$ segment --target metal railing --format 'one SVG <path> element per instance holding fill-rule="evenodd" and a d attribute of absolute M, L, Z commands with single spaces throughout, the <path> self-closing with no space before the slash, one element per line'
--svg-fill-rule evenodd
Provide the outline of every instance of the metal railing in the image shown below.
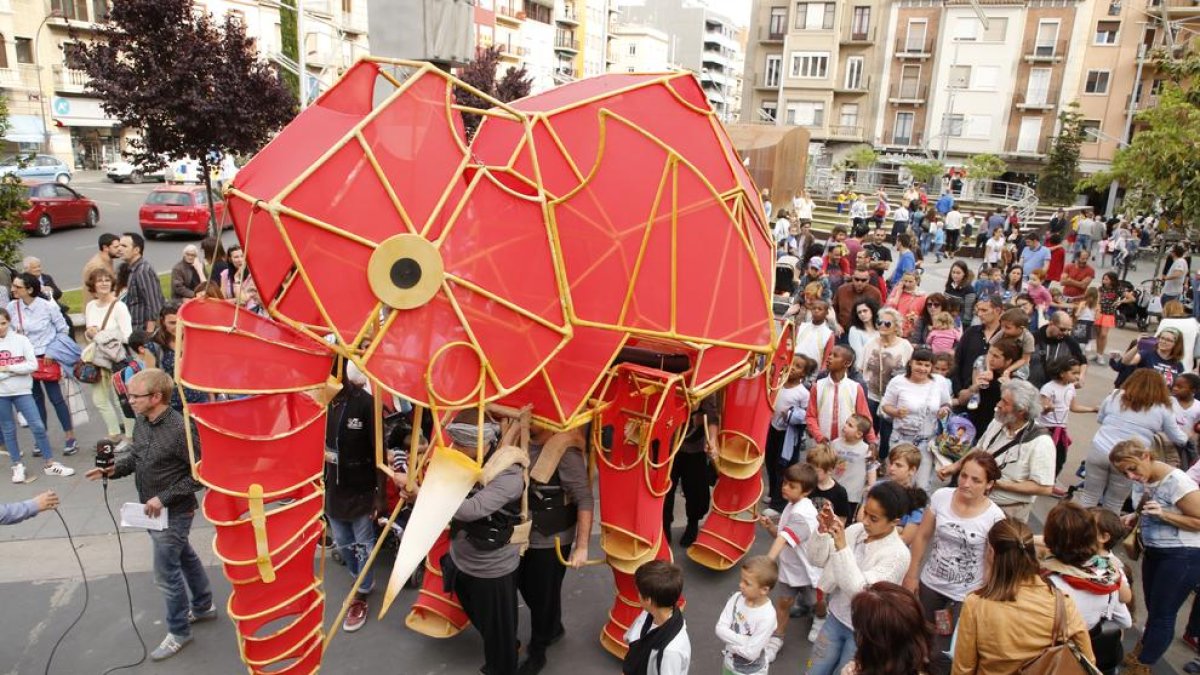
<path fill-rule="evenodd" d="M 863 130 L 862 126 L 834 125 L 829 127 L 829 135 L 834 136 L 861 139 Z"/>
<path fill-rule="evenodd" d="M 888 98 L 893 101 L 914 102 L 923 102 L 927 99 L 928 89 L 928 85 L 921 84 L 917 85 L 908 85 L 900 83 L 896 83 L 891 86 L 889 90 Z"/>
<path fill-rule="evenodd" d="M 786 23 L 782 26 L 760 26 L 758 29 L 758 41 L 770 41 L 772 42 L 782 41 L 787 33 Z"/>
<path fill-rule="evenodd" d="M 869 91 L 871 80 L 870 76 L 860 76 L 858 83 L 847 84 L 844 79 L 834 88 L 835 92 L 850 92 L 855 93 Z"/>
<path fill-rule="evenodd" d="M 1033 92 L 1019 92 L 1015 94 L 1013 98 L 1015 106 L 1019 108 L 1036 109 L 1052 109 L 1058 106 L 1058 94 L 1057 90 L 1048 90 L 1044 91 L 1036 90 Z"/>
<path fill-rule="evenodd" d="M 929 56 L 932 52 L 932 40 L 928 37 L 921 39 L 910 39 L 905 37 L 897 39 L 895 47 L 895 52 L 898 57 L 909 56 Z"/>
<path fill-rule="evenodd" d="M 576 53 L 579 49 L 579 44 L 577 40 L 567 35 L 561 34 L 556 36 L 554 45 L 555 49 L 560 49 L 576 51 Z"/>
<path fill-rule="evenodd" d="M 508 17 L 516 21 L 523 21 L 526 15 L 524 10 L 516 8 L 510 5 L 497 4 L 495 11 L 498 16 Z"/>
<path fill-rule="evenodd" d="M 876 26 L 872 25 L 865 31 L 854 30 L 852 25 L 843 30 L 840 40 L 843 43 L 873 43 L 875 40 L 876 30 Z"/>
<path fill-rule="evenodd" d="M 1023 58 L 1030 61 L 1052 61 L 1059 60 L 1065 57 L 1067 49 L 1067 40 L 1041 41 L 1035 38 L 1024 41 L 1022 52 Z"/>

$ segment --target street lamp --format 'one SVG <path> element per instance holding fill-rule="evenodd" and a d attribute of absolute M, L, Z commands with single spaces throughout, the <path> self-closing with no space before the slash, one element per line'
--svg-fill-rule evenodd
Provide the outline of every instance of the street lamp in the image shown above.
<path fill-rule="evenodd" d="M 35 31 L 34 46 L 34 55 L 38 63 L 37 69 L 38 77 L 39 98 L 42 115 L 44 138 L 44 149 L 47 154 L 51 154 L 49 116 L 46 101 L 46 95 L 42 80 L 42 72 L 44 68 L 40 52 L 40 37 L 42 30 L 51 18 L 65 18 L 63 11 L 59 9 L 53 9 L 42 20 Z"/>

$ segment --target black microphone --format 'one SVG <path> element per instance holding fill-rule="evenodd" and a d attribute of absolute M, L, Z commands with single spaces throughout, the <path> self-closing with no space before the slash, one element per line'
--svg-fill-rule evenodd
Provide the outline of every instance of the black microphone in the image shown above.
<path fill-rule="evenodd" d="M 96 443 L 95 454 L 95 467 L 103 470 L 102 477 L 103 483 L 106 487 L 108 480 L 108 472 L 115 464 L 115 445 L 110 439 L 102 439 Z"/>

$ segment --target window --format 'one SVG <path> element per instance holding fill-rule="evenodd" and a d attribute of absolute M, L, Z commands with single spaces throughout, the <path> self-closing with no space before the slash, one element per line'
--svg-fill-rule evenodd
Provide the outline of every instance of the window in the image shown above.
<path fill-rule="evenodd" d="M 828 68 L 829 56 L 828 52 L 794 52 L 792 55 L 790 77 L 805 79 L 824 79 L 828 77 Z"/>
<path fill-rule="evenodd" d="M 969 87 L 974 90 L 994 90 L 997 88 L 1000 75 L 1000 66 L 974 66 Z"/>
<path fill-rule="evenodd" d="M 87 0 L 52 0 L 51 7 L 53 12 L 57 12 L 63 17 L 70 20 L 88 21 L 87 6 Z"/>
<path fill-rule="evenodd" d="M 1085 83 L 1085 93 L 1090 94 L 1108 94 L 1110 73 L 1108 70 L 1088 70 Z"/>
<path fill-rule="evenodd" d="M 1050 57 L 1055 55 L 1059 26 L 1059 21 L 1046 21 L 1044 20 L 1039 22 L 1035 40 L 1034 55 L 1041 57 Z"/>
<path fill-rule="evenodd" d="M 1094 42 L 1094 44 L 1101 45 L 1110 45 L 1117 43 L 1120 21 L 1100 21 L 1097 25 Z"/>
<path fill-rule="evenodd" d="M 759 121 L 764 121 L 774 123 L 777 121 L 777 101 L 771 100 L 764 100 L 761 104 L 759 110 Z"/>
<path fill-rule="evenodd" d="M 629 56 L 636 56 L 637 50 L 637 43 L 630 43 L 628 51 Z"/>
<path fill-rule="evenodd" d="M 851 35 L 852 39 L 857 40 L 867 40 L 869 36 L 871 9 L 869 6 L 857 6 L 853 8 Z"/>
<path fill-rule="evenodd" d="M 983 32 L 982 41 L 987 42 L 1003 42 L 1006 36 L 1008 21 L 1008 17 L 989 17 L 989 25 Z"/>
<path fill-rule="evenodd" d="M 943 116 L 943 133 L 951 137 L 962 137 L 965 120 L 965 115 L 961 114 L 952 114 Z"/>
<path fill-rule="evenodd" d="M 1156 96 L 1160 95 L 1165 81 L 1164 79 L 1154 79 L 1151 84 L 1150 94 Z M 2 45 L 2 38 L 0 38 L 0 45 Z"/>
<path fill-rule="evenodd" d="M 897 112 L 892 135 L 893 143 L 899 145 L 911 145 L 913 141 L 913 130 L 915 119 L 915 113 L 911 112 Z"/>
<path fill-rule="evenodd" d="M 965 41 L 973 41 L 977 39 L 980 22 L 976 17 L 970 17 L 968 18 L 957 18 L 954 27 L 953 39 Z"/>
<path fill-rule="evenodd" d="M 349 15 L 353 13 L 353 0 L 342 0 L 341 5 L 343 15 Z"/>
<path fill-rule="evenodd" d="M 909 99 L 913 99 L 918 98 L 921 69 L 921 67 L 916 65 L 904 65 L 901 71 L 900 92 L 900 98 Z"/>
<path fill-rule="evenodd" d="M 841 107 L 839 125 L 843 127 L 854 128 L 858 128 L 859 114 L 859 108 L 858 104 L 843 104 Z"/>
<path fill-rule="evenodd" d="M 107 21 L 109 13 L 109 9 L 107 0 L 92 0 L 92 21 L 99 23 Z"/>
<path fill-rule="evenodd" d="M 1122 7 L 1121 6 L 1121 0 L 1111 0 L 1108 5 L 1108 16 L 1120 16 Z"/>
<path fill-rule="evenodd" d="M 845 89 L 850 90 L 858 90 L 863 89 L 863 81 L 864 61 L 864 57 L 852 57 L 847 59 L 846 66 Z"/>
<path fill-rule="evenodd" d="M 535 2 L 526 1 L 524 4 L 524 9 L 527 19 L 547 24 L 552 23 L 552 9 L 546 6 Z"/>
<path fill-rule="evenodd" d="M 32 42 L 30 38 L 16 37 L 15 42 L 17 63 L 31 64 L 35 62 L 32 48 Z"/>
<path fill-rule="evenodd" d="M 627 68 L 627 72 L 632 73 L 633 73 L 636 71 L 635 67 L 631 66 Z"/>
<path fill-rule="evenodd" d="M 836 3 L 808 3 L 802 2 L 796 4 L 796 28 L 810 30 L 828 30 L 833 28 L 836 10 Z"/>
<path fill-rule="evenodd" d="M 1083 120 L 1080 126 L 1083 136 L 1084 142 L 1091 143 L 1097 143 L 1101 140 L 1100 131 L 1100 120 Z"/>
<path fill-rule="evenodd" d="M 949 82 L 949 86 L 955 88 L 963 89 L 969 87 L 971 80 L 971 66 L 967 65 L 953 65 L 950 67 Z"/>
<path fill-rule="evenodd" d="M 787 31 L 786 27 L 787 19 L 787 7 L 775 7 L 771 9 L 769 21 L 768 32 L 771 37 L 782 37 Z"/>
<path fill-rule="evenodd" d="M 766 65 L 764 81 L 764 86 L 769 87 L 779 87 L 782 68 L 782 55 L 768 55 L 766 58 Z"/>
<path fill-rule="evenodd" d="M 8 65 L 6 45 L 6 42 L 3 35 L 0 35 L 0 69 L 7 69 Z"/>
<path fill-rule="evenodd" d="M 912 52 L 923 53 L 925 50 L 927 23 L 924 19 L 919 20 L 915 19 L 910 19 L 907 30 L 907 34 L 905 44 L 905 52 Z"/>
<path fill-rule="evenodd" d="M 824 126 L 824 102 L 808 101 L 798 101 L 788 103 L 786 124 L 804 126 Z"/>

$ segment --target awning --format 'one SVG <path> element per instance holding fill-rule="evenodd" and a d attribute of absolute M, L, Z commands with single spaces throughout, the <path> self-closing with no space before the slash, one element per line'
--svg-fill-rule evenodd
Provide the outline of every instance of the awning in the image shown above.
<path fill-rule="evenodd" d="M 45 128 L 41 118 L 35 115 L 9 115 L 8 120 L 9 125 L 4 137 L 8 141 L 16 143 L 43 143 L 45 139 Z"/>
<path fill-rule="evenodd" d="M 119 120 L 79 117 L 55 117 L 54 120 L 57 125 L 67 127 L 86 127 L 109 128 L 120 125 Z"/>

